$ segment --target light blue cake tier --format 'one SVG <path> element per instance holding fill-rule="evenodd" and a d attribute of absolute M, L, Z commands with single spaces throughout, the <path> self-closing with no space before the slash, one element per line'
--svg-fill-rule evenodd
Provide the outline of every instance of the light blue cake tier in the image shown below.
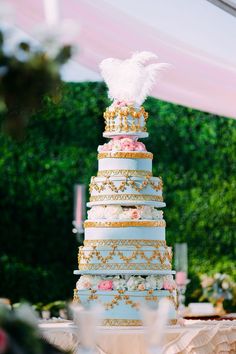
<path fill-rule="evenodd" d="M 176 293 L 165 290 L 143 291 L 121 291 L 111 290 L 107 291 L 93 290 L 79 290 L 75 289 L 74 294 L 74 301 L 81 304 L 86 307 L 90 306 L 90 307 L 98 303 L 102 304 L 104 310 L 102 314 L 102 324 L 108 326 L 142 326 L 142 321 L 141 314 L 139 309 L 144 306 L 155 308 L 158 306 L 158 302 L 163 298 L 168 298 L 171 303 L 171 308 L 169 314 L 169 324 L 175 324 L 177 316 L 176 313 Z"/>
<path fill-rule="evenodd" d="M 78 261 L 79 269 L 84 270 L 98 269 L 111 270 L 116 269 L 123 270 L 127 269 L 142 270 L 170 270 L 171 268 L 172 253 L 171 248 L 160 246 L 162 247 L 142 246 L 136 245 L 128 246 L 116 246 L 112 247 L 102 246 L 97 245 L 89 246 L 83 246 L 79 247 Z"/>
<path fill-rule="evenodd" d="M 133 200 L 142 201 L 146 201 L 163 202 L 162 191 L 162 180 L 157 177 L 147 177 L 149 178 L 141 177 L 92 177 L 89 190 L 90 190 L 90 202 L 108 202 L 112 203 L 114 201 L 123 203 L 127 201 L 129 202 Z"/>
<path fill-rule="evenodd" d="M 101 220 L 95 221 L 90 221 L 86 220 L 84 224 L 85 230 L 85 240 L 155 240 L 153 241 L 161 240 L 165 240 L 165 221 L 163 220 L 158 221 L 150 220 L 124 221 L 120 221 L 118 220 L 114 221 L 110 220 L 102 221 Z"/>
<path fill-rule="evenodd" d="M 98 170 L 100 174 L 105 170 L 107 174 L 112 175 L 113 171 L 118 171 L 119 176 L 123 174 L 123 176 L 127 175 L 127 170 L 136 171 L 130 175 L 134 175 L 140 172 L 143 174 L 152 174 L 152 160 L 153 156 L 152 153 L 146 152 L 131 152 L 103 152 L 98 154 Z M 122 169 L 124 172 L 121 172 Z"/>

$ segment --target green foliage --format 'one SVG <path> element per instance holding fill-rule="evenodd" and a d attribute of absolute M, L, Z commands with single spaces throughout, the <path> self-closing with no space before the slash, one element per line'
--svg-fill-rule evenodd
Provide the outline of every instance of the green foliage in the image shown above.
<path fill-rule="evenodd" d="M 105 86 L 101 83 L 85 83 L 83 84 L 64 84 L 61 102 L 55 104 L 50 98 L 45 99 L 44 109 L 31 119 L 26 140 L 20 143 L 15 142 L 4 136 L 0 136 L 0 144 L 2 153 L 0 157 L 0 211 L 1 215 L 0 232 L 1 249 L 0 258 L 0 295 L 9 297 L 16 302 L 22 297 L 33 302 L 46 302 L 71 297 L 75 279 L 72 273 L 77 267 L 77 244 L 71 230 L 71 222 L 73 218 L 73 184 L 80 182 L 88 184 L 91 176 L 97 174 L 97 146 L 102 143 L 103 122 L 102 113 L 109 103 L 106 97 Z M 198 284 L 198 273 L 226 272 L 236 278 L 235 265 L 235 248 L 236 194 L 235 190 L 236 154 L 236 121 L 220 117 L 149 98 L 144 106 L 149 113 L 148 127 L 150 138 L 144 141 L 149 151 L 154 152 L 153 173 L 157 176 L 162 175 L 164 183 L 164 195 L 167 206 L 165 213 L 167 224 L 167 241 L 171 245 L 178 241 L 188 242 L 189 248 L 190 277 L 192 281 L 189 286 L 189 299 L 193 299 L 192 294 Z"/>

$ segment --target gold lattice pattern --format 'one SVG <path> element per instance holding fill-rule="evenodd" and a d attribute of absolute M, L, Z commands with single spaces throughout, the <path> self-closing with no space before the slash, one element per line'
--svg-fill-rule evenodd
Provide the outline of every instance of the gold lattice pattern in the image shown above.
<path fill-rule="evenodd" d="M 110 189 L 111 191 L 116 193 L 123 192 L 129 187 L 130 187 L 135 190 L 135 191 L 140 192 L 147 187 L 150 186 L 153 190 L 158 191 L 162 190 L 163 184 L 161 177 L 158 182 L 159 183 L 156 183 L 152 180 L 150 175 L 148 175 L 143 179 L 142 183 L 141 181 L 134 180 L 130 177 L 124 177 L 124 181 L 123 179 L 118 186 L 108 177 L 107 177 L 102 181 L 97 182 L 96 177 L 92 177 L 89 189 L 90 195 L 94 190 L 100 193 L 104 191 L 104 190 L 108 190 Z"/>
<path fill-rule="evenodd" d="M 153 154 L 149 152 L 100 152 L 98 155 L 98 159 L 111 158 L 122 158 L 139 159 L 153 159 Z"/>
<path fill-rule="evenodd" d="M 97 176 L 100 177 L 111 177 L 115 176 L 130 177 L 145 177 L 149 176 L 152 177 L 152 172 L 151 172 L 147 170 L 132 170 L 122 169 L 119 169 L 115 170 L 104 170 L 98 171 Z"/>
<path fill-rule="evenodd" d="M 104 246 L 118 247 L 119 246 L 134 246 L 137 248 L 139 248 L 143 246 L 151 246 L 155 248 L 163 247 L 167 247 L 166 245 L 166 241 L 164 240 L 153 240 L 141 239 L 143 240 L 135 239 L 130 240 L 126 239 L 122 240 L 123 239 L 118 239 L 114 240 L 110 239 L 102 239 L 100 240 L 84 240 L 84 245 L 93 247 L 93 246 L 97 247 Z"/>
<path fill-rule="evenodd" d="M 94 246 L 92 250 L 86 250 L 81 246 L 79 249 L 78 259 L 78 263 L 86 261 L 86 262 L 90 262 L 94 257 L 94 260 L 101 261 L 101 263 L 105 264 L 109 261 L 114 259 L 114 257 L 118 256 L 120 260 L 121 260 L 128 264 L 132 261 L 136 260 L 140 258 L 146 261 L 149 266 L 153 260 L 159 260 L 162 265 L 164 265 L 166 261 L 172 261 L 172 253 L 170 248 L 165 249 L 167 250 L 161 251 L 159 250 L 145 251 L 138 249 L 131 251 L 129 256 L 126 256 L 123 251 L 117 250 L 117 247 L 113 247 L 113 249 L 106 251 L 107 255 L 102 257 L 102 253 L 106 250 L 100 251 Z M 148 257 L 146 253 L 150 254 Z"/>
<path fill-rule="evenodd" d="M 163 202 L 163 197 L 158 195 L 154 195 L 134 194 L 116 194 L 114 195 L 101 195 L 91 196 L 90 198 L 90 202 L 94 202 L 121 201 L 119 202 L 126 201 L 148 201 Z"/>
<path fill-rule="evenodd" d="M 92 301 L 96 300 L 95 301 L 102 304 L 105 309 L 109 310 L 119 305 L 120 302 L 124 301 L 125 303 L 126 304 L 131 306 L 132 308 L 139 309 L 140 304 L 139 301 L 135 302 L 135 301 L 131 299 L 131 296 L 127 294 L 125 290 L 118 290 L 118 294 L 114 294 L 114 295 L 110 301 L 103 303 L 99 298 L 99 294 L 97 294 L 97 290 L 90 290 L 90 293 L 87 300 Z M 156 302 L 159 300 L 159 296 L 153 295 L 154 290 L 151 290 L 147 291 L 147 295 L 144 297 L 146 301 L 151 302 Z M 166 297 L 168 300 L 172 302 L 176 310 L 177 307 L 175 297 L 172 295 Z M 75 297 L 74 297 L 74 301 L 79 303 L 83 303 L 82 302 L 78 294 L 78 292 L 75 288 L 74 295 L 74 296 L 76 292 L 76 300 Z"/>
<path fill-rule="evenodd" d="M 127 319 L 105 319 L 102 321 L 102 325 L 105 326 L 129 326 L 127 327 L 136 326 L 143 326 L 143 322 L 141 320 Z M 176 325 L 177 321 L 177 319 L 170 319 L 169 321 L 168 319 L 168 324 L 171 325 Z"/>
<path fill-rule="evenodd" d="M 85 264 L 81 264 L 80 262 L 79 266 L 79 270 L 116 270 L 114 271 L 121 270 L 171 270 L 171 264 L 166 264 L 162 265 L 158 263 L 153 263 L 149 264 L 145 263 L 134 263 L 130 264 L 126 263 L 103 263 Z"/>
<path fill-rule="evenodd" d="M 104 112 L 105 124 L 105 131 L 108 132 L 146 132 L 147 130 L 145 126 L 146 121 L 148 117 L 148 113 L 147 113 L 142 106 L 138 111 L 133 106 L 129 106 L 125 108 L 116 107 L 112 110 L 108 109 Z"/>
<path fill-rule="evenodd" d="M 167 226 L 165 220 L 154 220 L 156 221 L 151 220 L 147 220 L 127 221 L 92 221 L 86 220 L 84 223 L 84 228 L 115 228 L 134 227 L 163 227 Z"/>

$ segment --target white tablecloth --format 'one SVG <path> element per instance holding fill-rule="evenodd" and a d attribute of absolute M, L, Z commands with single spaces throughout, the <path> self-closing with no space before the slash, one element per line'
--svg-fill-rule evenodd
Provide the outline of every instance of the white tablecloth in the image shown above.
<path fill-rule="evenodd" d="M 213 321 L 185 320 L 185 326 L 169 326 L 166 330 L 163 346 L 164 345 L 164 354 L 223 354 L 227 353 L 236 354 L 236 321 Z M 97 347 L 100 354 L 147 354 L 147 350 L 145 344 L 144 328 L 134 328 L 128 327 L 124 328 L 118 327 L 100 327 L 98 330 Z M 78 344 L 76 328 L 71 322 L 52 323 L 41 323 L 40 326 L 44 337 L 48 339 L 51 343 L 63 349 L 75 351 Z"/>

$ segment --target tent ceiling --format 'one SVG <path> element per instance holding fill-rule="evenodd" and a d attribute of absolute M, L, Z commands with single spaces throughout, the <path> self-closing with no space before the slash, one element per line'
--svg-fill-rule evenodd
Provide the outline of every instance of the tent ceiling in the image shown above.
<path fill-rule="evenodd" d="M 173 68 L 164 74 L 162 81 L 154 88 L 153 95 L 158 98 L 214 113 L 236 118 L 236 18 L 216 3 L 223 2 L 228 6 L 235 7 L 236 0 L 213 1 L 203 0 L 179 0 L 175 2 L 171 0 L 147 0 L 143 1 L 131 0 L 60 0 L 61 19 L 71 18 L 80 25 L 80 33 L 76 41 L 80 49 L 79 56 L 73 59 L 82 66 L 78 67 L 74 62 L 71 69 L 65 67 L 65 74 L 69 75 L 70 79 L 77 78 L 98 80 L 98 63 L 106 57 L 115 57 L 126 58 L 131 52 L 139 50 L 150 50 L 157 54 L 162 62 L 170 62 Z M 8 2 L 14 5 L 15 9 L 17 26 L 27 33 L 31 33 L 34 26 L 44 21 L 43 0 L 9 0 Z M 76 74 L 76 70 L 81 71 L 82 75 Z"/>

